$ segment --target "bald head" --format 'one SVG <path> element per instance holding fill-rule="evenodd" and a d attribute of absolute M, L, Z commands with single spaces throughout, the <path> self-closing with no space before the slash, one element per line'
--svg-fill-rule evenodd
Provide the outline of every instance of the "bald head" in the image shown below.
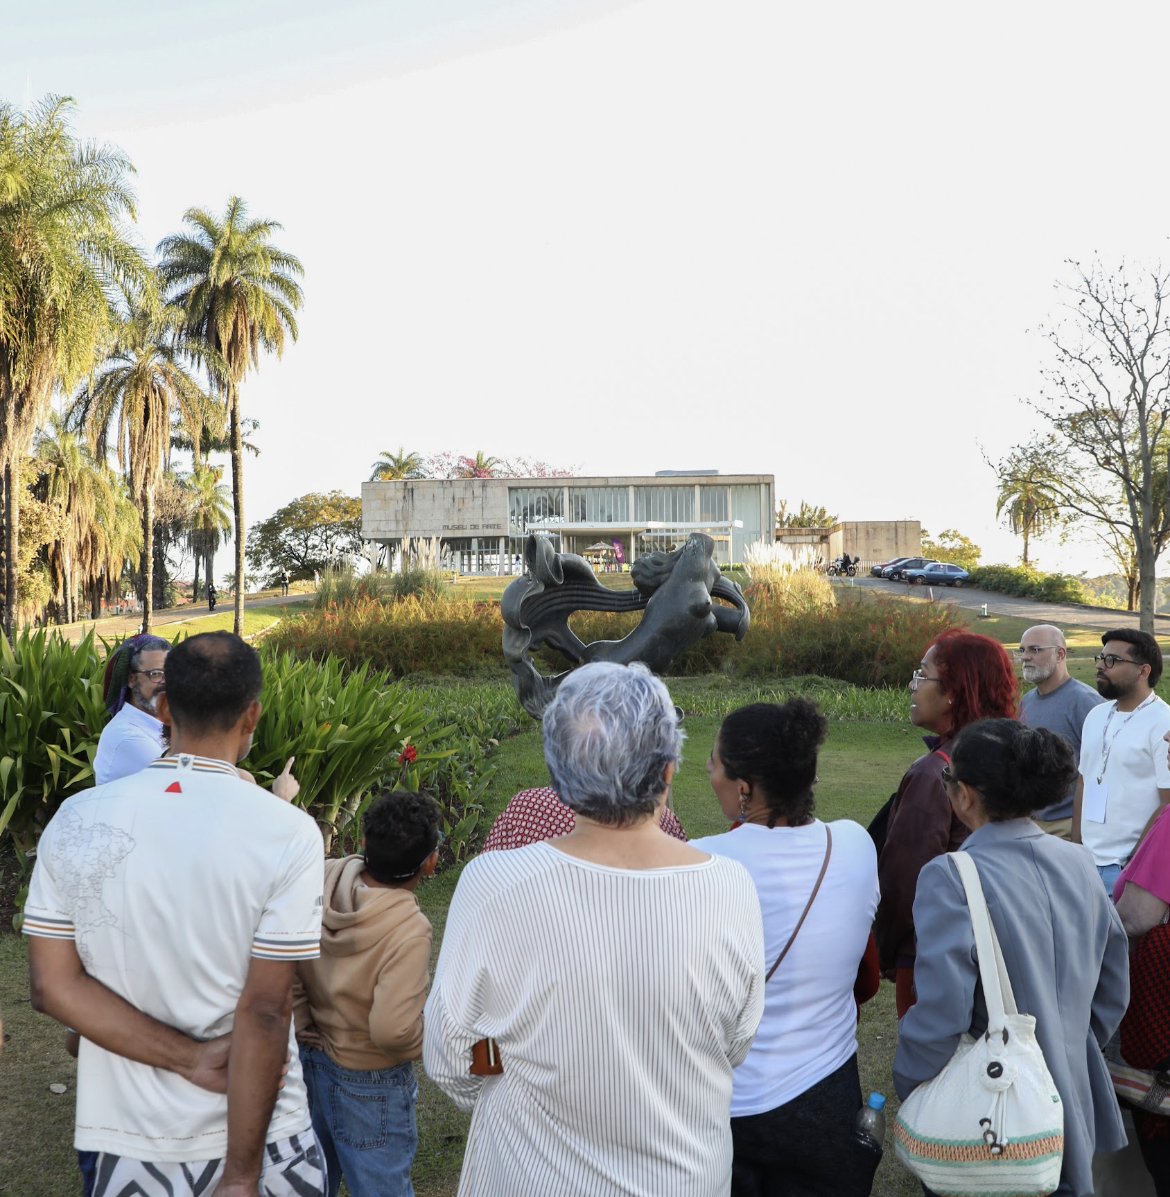
<path fill-rule="evenodd" d="M 1068 673 L 1066 664 L 1067 648 L 1065 637 L 1060 629 L 1051 624 L 1042 624 L 1029 628 L 1020 638 L 1020 656 L 1024 680 L 1035 683 L 1042 694 L 1050 692 L 1068 680 Z"/>
<path fill-rule="evenodd" d="M 1058 647 L 1062 649 L 1068 649 L 1063 632 L 1057 627 L 1050 624 L 1041 624 L 1028 629 L 1021 638 L 1021 648 L 1027 645 L 1046 646 Z"/>

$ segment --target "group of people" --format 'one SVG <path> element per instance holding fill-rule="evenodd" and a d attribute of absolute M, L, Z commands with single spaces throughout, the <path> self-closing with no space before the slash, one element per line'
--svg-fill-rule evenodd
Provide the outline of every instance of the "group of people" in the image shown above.
<path fill-rule="evenodd" d="M 713 797 L 727 831 L 689 842 L 669 799 L 684 740 L 682 717 L 661 680 L 639 665 L 587 664 L 565 678 L 542 721 L 550 785 L 516 795 L 457 882 L 428 994 L 431 930 L 413 891 L 436 868 L 440 809 L 425 794 L 381 792 L 363 813 L 361 853 L 326 861 L 314 821 L 240 770 L 260 715 L 260 659 L 228 632 L 194 636 L 175 647 L 140 637 L 125 644 L 106 673 L 111 719 L 95 762 L 98 786 L 68 799 L 43 833 L 25 908 L 34 1003 L 79 1036 L 76 1144 L 88 1194 L 336 1195 L 343 1175 L 353 1197 L 408 1193 L 416 1141 L 414 1058 L 460 1107 L 473 1112 L 459 1188 L 464 1197 L 562 1194 L 685 1197 L 869 1194 L 881 1150 L 855 1128 L 863 1100 L 856 1056 L 860 1007 L 891 979 L 901 1020 L 893 1075 L 902 1098 L 943 1070 L 962 1037 L 987 1027 L 970 914 L 951 851 L 975 859 L 1018 1006 L 1031 1016 L 1065 1113 L 1060 1196 L 1093 1192 L 1093 1154 L 1122 1148 L 1126 1138 L 1104 1053 L 1129 1006 L 1129 950 L 1170 912 L 1169 707 L 1153 694 L 1163 665 L 1154 637 L 1123 629 L 1104 637 L 1095 690 L 1069 678 L 1060 631 L 1046 626 L 1027 632 L 1019 649 L 1025 678 L 1037 686 L 1021 703 L 1011 659 L 998 642 L 969 632 L 946 632 L 929 645 L 911 683 L 911 716 L 928 743 L 873 826 L 816 818 L 817 761 L 829 724 L 807 699 L 746 705 L 724 719 L 706 761 Z M 1159 1197 L 1170 1195 L 1170 1119 L 1138 1113 L 1138 1136 Z M 295 797 L 291 761 L 272 789 Z"/>

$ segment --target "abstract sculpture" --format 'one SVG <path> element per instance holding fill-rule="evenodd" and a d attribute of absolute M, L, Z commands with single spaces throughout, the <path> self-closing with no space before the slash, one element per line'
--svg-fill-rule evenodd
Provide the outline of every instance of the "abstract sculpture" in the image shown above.
<path fill-rule="evenodd" d="M 566 673 L 546 678 L 539 673 L 528 654 L 547 644 L 578 665 L 594 661 L 642 662 L 656 673 L 662 673 L 692 644 L 716 631 L 734 633 L 738 641 L 747 633 L 751 615 L 738 584 L 723 577 L 713 558 L 714 542 L 707 534 L 691 533 L 682 547 L 672 552 L 655 552 L 638 558 L 630 570 L 635 590 L 613 590 L 601 584 L 589 563 L 576 554 L 557 553 L 548 539 L 530 535 L 525 546 L 525 573 L 507 586 L 500 603 L 504 622 L 503 647 L 518 698 L 528 713 L 539 719 Z M 584 643 L 568 628 L 569 615 L 578 610 L 621 612 L 641 610 L 645 612 L 637 627 L 621 640 Z M 732 606 L 717 604 L 714 599 L 724 599 Z"/>

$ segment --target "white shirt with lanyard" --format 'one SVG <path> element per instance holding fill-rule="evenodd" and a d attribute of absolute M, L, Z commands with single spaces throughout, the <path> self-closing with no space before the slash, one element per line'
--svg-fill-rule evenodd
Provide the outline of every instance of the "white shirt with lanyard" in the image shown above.
<path fill-rule="evenodd" d="M 1097 864 L 1124 863 L 1133 850 L 1150 815 L 1159 808 L 1159 788 L 1170 788 L 1170 769 L 1167 765 L 1167 746 L 1161 738 L 1170 727 L 1170 707 L 1153 693 L 1118 722 L 1116 703 L 1102 704 L 1087 715 L 1082 739 L 1080 769 L 1083 780 L 1081 840 L 1093 850 Z"/>

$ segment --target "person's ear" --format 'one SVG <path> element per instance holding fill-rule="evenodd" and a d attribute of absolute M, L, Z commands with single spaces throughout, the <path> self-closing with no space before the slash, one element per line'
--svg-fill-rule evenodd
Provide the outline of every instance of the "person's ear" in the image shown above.
<path fill-rule="evenodd" d="M 669 787 L 676 771 L 676 762 L 672 761 L 665 766 L 663 781 L 663 789 Z"/>
<path fill-rule="evenodd" d="M 420 871 L 422 876 L 425 878 L 433 877 L 437 868 L 439 851 L 437 846 L 424 863 Z"/>
<path fill-rule="evenodd" d="M 163 725 L 173 726 L 173 720 L 165 690 L 157 694 L 156 703 L 156 716 Z"/>
<path fill-rule="evenodd" d="M 261 702 L 257 699 L 252 701 L 246 709 L 240 726 L 241 734 L 245 737 L 250 735 L 254 732 L 259 720 L 262 710 Z"/>

